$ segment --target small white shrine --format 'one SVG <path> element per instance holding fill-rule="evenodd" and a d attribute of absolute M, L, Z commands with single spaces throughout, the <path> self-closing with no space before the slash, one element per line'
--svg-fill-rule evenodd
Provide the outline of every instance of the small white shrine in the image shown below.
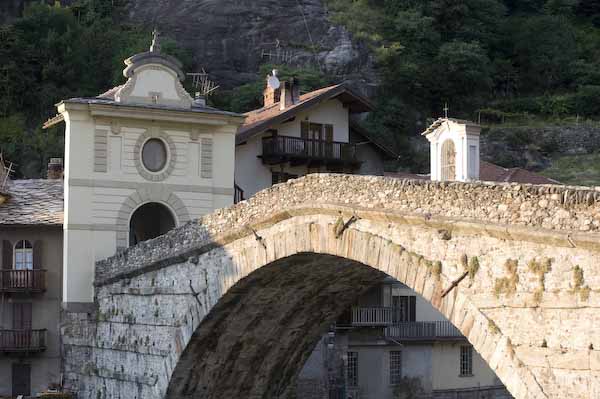
<path fill-rule="evenodd" d="M 449 118 L 440 118 L 431 125 L 423 134 L 430 141 L 431 169 L 431 180 L 438 181 L 472 181 L 479 180 L 480 162 L 480 137 L 481 127 L 477 124 L 471 122 Z"/>

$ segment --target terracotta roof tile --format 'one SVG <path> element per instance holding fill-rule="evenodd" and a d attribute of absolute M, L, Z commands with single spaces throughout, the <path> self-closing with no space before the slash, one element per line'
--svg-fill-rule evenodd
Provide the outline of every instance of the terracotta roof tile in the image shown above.
<path fill-rule="evenodd" d="M 8 200 L 0 206 L 0 225 L 63 225 L 63 180 L 39 180 L 14 180 L 10 182 L 6 189 L 9 196 Z"/>

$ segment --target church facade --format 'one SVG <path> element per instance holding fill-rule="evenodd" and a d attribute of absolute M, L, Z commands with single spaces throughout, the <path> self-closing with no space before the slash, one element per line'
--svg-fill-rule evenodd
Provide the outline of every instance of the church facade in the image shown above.
<path fill-rule="evenodd" d="M 241 116 L 207 107 L 203 100 L 194 100 L 184 89 L 181 82 L 185 76 L 178 61 L 161 53 L 155 42 L 150 51 L 133 56 L 125 61 L 126 67 L 123 73 L 128 82 L 94 98 L 75 98 L 58 103 L 58 110 L 66 124 L 65 169 L 64 270 L 63 298 L 66 309 L 81 310 L 82 306 L 93 302 L 93 285 L 94 262 L 113 255 L 121 249 L 155 237 L 213 210 L 232 204 L 233 188 L 235 132 L 243 120 Z"/>

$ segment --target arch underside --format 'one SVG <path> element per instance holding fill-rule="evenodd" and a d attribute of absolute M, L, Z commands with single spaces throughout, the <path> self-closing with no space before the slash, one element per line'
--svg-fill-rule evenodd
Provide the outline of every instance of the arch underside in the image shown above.
<path fill-rule="evenodd" d="M 336 218 L 321 216 L 286 220 L 259 232 L 260 240 L 250 235 L 224 247 L 243 277 L 249 275 L 246 289 L 233 289 L 231 296 L 224 286 L 223 296 L 209 316 L 194 333 L 177 364 L 168 387 L 168 398 L 205 397 L 251 397 L 262 398 L 287 397 L 299 371 L 321 335 L 343 310 L 352 304 L 366 286 L 357 286 L 355 282 L 366 278 L 370 285 L 389 275 L 414 290 L 457 326 L 516 398 L 546 397 L 529 371 L 515 355 L 509 338 L 500 331 L 494 331 L 491 320 L 468 300 L 468 294 L 458 287 L 442 298 L 442 293 L 462 272 L 455 269 L 435 274 L 436 260 L 430 247 L 446 245 L 436 229 L 430 232 L 433 236 L 420 238 L 422 253 L 411 251 L 387 237 L 392 225 L 361 221 L 336 237 Z M 245 297 L 254 283 L 257 287 L 259 309 L 248 305 Z M 401 240 L 408 243 L 417 241 L 417 235 L 425 231 L 407 227 Z M 365 271 L 366 275 L 350 281 L 350 270 Z M 320 290 L 332 300 L 337 296 L 339 302 L 321 302 L 324 297 L 317 294 Z M 268 271 L 285 270 L 270 277 Z M 260 335 L 273 329 L 278 333 Z M 297 272 L 290 272 L 297 261 Z M 286 323 L 299 328 L 287 329 Z M 286 292 L 297 290 L 298 296 Z M 350 284 L 340 286 L 339 280 Z M 301 339 L 296 334 L 306 334 Z"/>
<path fill-rule="evenodd" d="M 175 399 L 196 398 L 283 398 L 292 396 L 296 377 L 321 336 L 350 305 L 366 290 L 383 281 L 385 273 L 351 260 L 328 255 L 305 253 L 281 259 L 259 269 L 240 281 L 225 294 L 207 316 L 193 335 L 174 372 L 166 397 Z"/>

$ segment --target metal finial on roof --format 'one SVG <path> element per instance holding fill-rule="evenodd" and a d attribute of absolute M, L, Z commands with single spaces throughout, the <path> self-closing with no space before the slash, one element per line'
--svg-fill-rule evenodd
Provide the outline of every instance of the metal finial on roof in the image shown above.
<path fill-rule="evenodd" d="M 446 101 L 443 111 L 444 110 L 445 115 L 445 119 L 448 119 L 448 113 L 449 109 L 448 104 Z"/>
<path fill-rule="evenodd" d="M 153 38 L 152 43 L 150 48 L 150 52 L 153 52 L 160 53 L 160 49 L 161 49 L 159 40 L 160 36 L 160 34 L 157 28 L 156 27 L 153 31 Z"/>

